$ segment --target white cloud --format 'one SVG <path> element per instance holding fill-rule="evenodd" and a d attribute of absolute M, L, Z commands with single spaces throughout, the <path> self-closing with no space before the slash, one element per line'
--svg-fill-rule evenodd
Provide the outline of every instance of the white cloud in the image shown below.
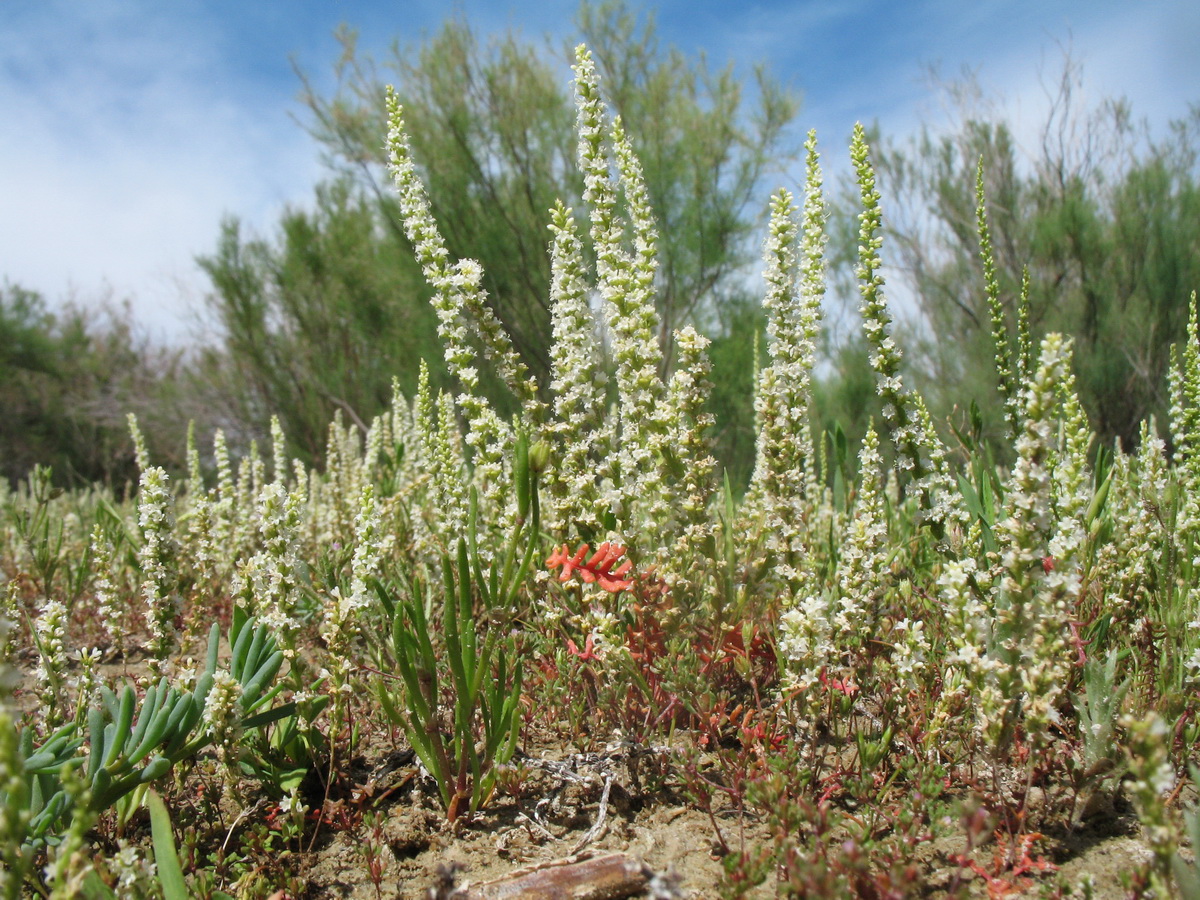
<path fill-rule="evenodd" d="M 214 246 L 221 215 L 232 212 L 264 228 L 285 202 L 303 200 L 318 171 L 311 140 L 287 117 L 286 94 L 229 77 L 219 34 L 197 17 L 129 13 L 127 4 L 90 3 L 58 8 L 53 3 L 16 17 L 0 29 L 0 116 L 8 125 L 0 136 L 0 276 L 40 291 L 53 301 L 76 292 L 85 301 L 110 285 L 119 298 L 131 297 L 135 314 L 153 332 L 178 338 L 183 330 L 185 293 L 200 294 L 204 282 L 191 259 Z"/>

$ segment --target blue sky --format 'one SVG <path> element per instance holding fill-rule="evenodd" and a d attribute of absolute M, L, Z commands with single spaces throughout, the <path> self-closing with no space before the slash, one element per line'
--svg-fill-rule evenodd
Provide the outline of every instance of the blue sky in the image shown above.
<path fill-rule="evenodd" d="M 180 339 L 207 286 L 193 258 L 214 248 L 221 216 L 233 213 L 259 233 L 269 233 L 285 204 L 305 204 L 322 172 L 316 147 L 300 125 L 293 61 L 324 85 L 338 49 L 331 32 L 343 21 L 361 30 L 360 47 L 381 53 L 392 40 L 415 44 L 457 11 L 482 34 L 514 27 L 527 37 L 562 47 L 571 36 L 575 2 L 541 2 L 306 0 L 2 0 L 0 9 L 0 277 L 44 293 L 52 301 L 129 300 L 139 324 L 154 338 Z M 1158 132 L 1200 98 L 1200 4 L 1193 0 L 807 0 L 748 2 L 665 0 L 632 6 L 655 12 L 662 42 L 747 71 L 759 61 L 804 95 L 796 133 L 817 127 L 829 168 L 842 167 L 847 136 L 856 120 L 879 121 L 887 134 L 903 135 L 943 115 L 925 72 L 930 64 L 951 76 L 972 67 L 1028 138 L 1046 105 L 1041 78 L 1054 76 L 1066 44 L 1085 66 L 1087 100 L 1124 95 Z"/>

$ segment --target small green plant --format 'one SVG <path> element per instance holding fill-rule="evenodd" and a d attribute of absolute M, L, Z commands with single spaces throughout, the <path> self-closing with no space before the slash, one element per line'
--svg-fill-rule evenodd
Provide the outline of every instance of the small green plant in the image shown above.
<path fill-rule="evenodd" d="M 537 482 L 539 466 L 531 466 L 529 441 L 523 434 L 516 442 L 514 464 L 516 515 L 504 552 L 493 559 L 485 559 L 479 541 L 478 499 L 472 491 L 466 538 L 459 538 L 455 560 L 445 553 L 442 560 L 441 647 L 435 649 L 432 621 L 436 609 L 434 594 L 425 592 L 417 578 L 409 581 L 405 596 L 394 601 L 384 591 L 380 592 L 391 618 L 392 648 L 400 677 L 376 681 L 376 693 L 389 720 L 403 729 L 416 754 L 437 783 L 448 821 L 453 822 L 465 812 L 475 813 L 490 796 L 501 766 L 511 760 L 519 733 L 523 663 L 507 632 L 515 616 L 517 596 L 531 569 L 540 522 Z"/>
<path fill-rule="evenodd" d="M 0 729 L 10 735 L 1 746 L 17 750 L 5 753 L 7 777 L 0 787 L 0 803 L 9 811 L 8 826 L 3 837 L 5 858 L 15 867 L 23 866 L 39 849 L 56 844 L 76 815 L 96 815 L 115 806 L 122 822 L 143 802 L 149 785 L 167 774 L 178 763 L 194 756 L 213 741 L 212 727 L 200 727 L 217 667 L 220 630 L 215 622 L 211 630 L 205 669 L 193 690 L 180 690 L 163 677 L 146 691 L 139 704 L 134 688 L 127 684 L 120 694 L 102 685 L 101 704 L 89 711 L 86 736 L 72 722 L 60 728 L 36 746 L 33 728 L 26 728 L 15 734 L 10 720 L 0 720 Z M 265 626 L 236 615 L 231 634 L 232 643 L 231 676 L 239 689 L 236 712 L 242 729 L 258 728 L 294 712 L 294 703 L 265 709 L 280 691 L 271 686 L 283 660 Z M 76 764 L 78 750 L 86 745 L 87 761 L 81 772 L 85 791 L 71 791 L 64 781 L 68 768 Z M 81 796 L 86 807 L 77 810 L 74 802 Z"/>
<path fill-rule="evenodd" d="M 1084 666 L 1084 692 L 1076 698 L 1079 718 L 1079 731 L 1082 743 L 1082 753 L 1074 771 L 1077 795 L 1071 821 L 1076 824 L 1096 800 L 1103 797 L 1106 786 L 1113 784 L 1123 769 L 1124 759 L 1116 740 L 1117 723 L 1125 697 L 1132 683 L 1129 677 L 1119 684 L 1116 679 L 1117 666 L 1122 654 L 1113 649 L 1103 664 L 1091 657 Z"/>
<path fill-rule="evenodd" d="M 34 465 L 19 502 L 12 503 L 8 510 L 8 515 L 17 536 L 27 552 L 35 585 L 42 596 L 48 599 L 56 596 L 60 591 L 65 594 L 67 607 L 71 606 L 85 588 L 90 570 L 90 552 L 74 557 L 63 552 L 68 536 L 64 529 L 64 516 L 54 505 L 63 495 L 63 489 L 52 485 L 50 467 Z"/>
<path fill-rule="evenodd" d="M 384 817 L 379 811 L 372 811 L 364 814 L 361 825 L 365 833 L 361 843 L 357 845 L 357 851 L 368 874 L 377 900 L 383 900 L 382 885 L 387 856 L 385 856 L 386 844 L 383 828 Z"/>

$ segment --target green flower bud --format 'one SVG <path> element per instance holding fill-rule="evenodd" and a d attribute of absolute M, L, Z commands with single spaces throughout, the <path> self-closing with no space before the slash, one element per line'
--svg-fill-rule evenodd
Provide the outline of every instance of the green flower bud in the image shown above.
<path fill-rule="evenodd" d="M 548 441 L 543 439 L 534 443 L 529 452 L 529 467 L 531 472 L 539 474 L 545 471 L 549 464 L 551 452 L 551 447 Z"/>

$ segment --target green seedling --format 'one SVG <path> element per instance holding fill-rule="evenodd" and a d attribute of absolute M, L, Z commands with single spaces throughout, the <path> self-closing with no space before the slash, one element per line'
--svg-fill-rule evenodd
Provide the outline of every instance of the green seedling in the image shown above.
<path fill-rule="evenodd" d="M 1117 720 L 1132 682 L 1129 678 L 1118 684 L 1116 679 L 1117 667 L 1122 654 L 1111 649 L 1104 664 L 1094 658 L 1089 658 L 1084 667 L 1084 691 L 1076 697 L 1082 752 L 1075 774 L 1077 797 L 1071 823 L 1076 826 L 1093 804 L 1104 796 L 1104 791 L 1115 785 L 1123 771 L 1124 756 L 1116 742 Z"/>

